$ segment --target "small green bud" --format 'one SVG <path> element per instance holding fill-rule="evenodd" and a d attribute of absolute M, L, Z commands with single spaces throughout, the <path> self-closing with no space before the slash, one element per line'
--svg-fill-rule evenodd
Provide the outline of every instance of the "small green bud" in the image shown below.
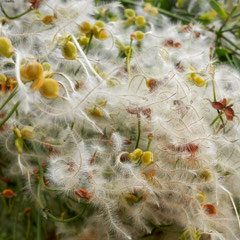
<path fill-rule="evenodd" d="M 7 58 L 11 58 L 14 53 L 14 49 L 11 42 L 8 38 L 4 37 L 0 37 L 0 55 L 1 55 Z"/>
<path fill-rule="evenodd" d="M 137 27 L 141 27 L 145 26 L 146 22 L 145 18 L 142 16 L 137 16 L 135 20 L 135 23 Z"/>
<path fill-rule="evenodd" d="M 124 12 L 126 17 L 129 18 L 134 18 L 135 16 L 135 11 L 132 9 L 125 9 L 125 11 Z"/>
<path fill-rule="evenodd" d="M 139 148 L 135 149 L 132 153 L 129 154 L 130 161 L 135 162 L 133 163 L 137 163 L 142 155 L 143 153 L 144 152 L 140 149 Z"/>
<path fill-rule="evenodd" d="M 6 83 L 7 79 L 7 78 L 4 74 L 0 73 L 0 83 Z"/>
<path fill-rule="evenodd" d="M 68 41 L 63 45 L 62 50 L 62 54 L 64 57 L 65 58 L 69 60 L 75 60 L 77 55 L 77 49 L 75 45 L 70 41 Z"/>
<path fill-rule="evenodd" d="M 78 40 L 78 41 L 81 46 L 85 46 L 88 45 L 89 41 L 89 38 L 85 36 L 80 36 Z"/>
<path fill-rule="evenodd" d="M 35 137 L 34 128 L 30 126 L 26 126 L 22 128 L 21 131 L 22 138 L 28 140 L 33 139 Z"/>
<path fill-rule="evenodd" d="M 18 138 L 21 138 L 22 136 L 20 131 L 16 126 L 14 129 L 13 127 L 13 131 L 14 135 Z"/>
<path fill-rule="evenodd" d="M 153 161 L 153 153 L 149 151 L 147 151 L 143 153 L 142 158 L 142 162 L 144 165 L 148 165 L 152 163 Z"/>
<path fill-rule="evenodd" d="M 137 41 L 141 41 L 144 40 L 145 36 L 145 35 L 146 34 L 141 31 L 136 31 L 135 34 L 135 38 Z"/>
<path fill-rule="evenodd" d="M 17 149 L 18 153 L 20 153 L 20 155 L 23 151 L 23 139 L 21 138 L 17 138 L 15 141 L 15 145 Z"/>

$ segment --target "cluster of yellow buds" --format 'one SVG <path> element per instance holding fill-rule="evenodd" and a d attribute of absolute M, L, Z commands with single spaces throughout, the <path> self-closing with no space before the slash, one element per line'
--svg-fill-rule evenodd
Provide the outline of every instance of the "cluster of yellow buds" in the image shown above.
<path fill-rule="evenodd" d="M 203 87 L 205 85 L 206 81 L 196 73 L 194 72 L 191 73 L 187 75 L 187 79 L 193 82 L 193 83 L 199 87 Z M 191 67 L 190 70 L 195 71 L 195 68 Z"/>
<path fill-rule="evenodd" d="M 159 15 L 158 14 L 158 9 L 157 8 L 152 6 L 151 3 L 145 3 L 144 10 L 144 11 L 149 13 L 153 16 Z"/>
<path fill-rule="evenodd" d="M 61 51 L 64 58 L 68 60 L 75 60 L 77 56 L 77 49 L 75 45 L 72 41 L 72 37 L 67 33 L 60 39 L 60 41 L 59 45 L 61 46 Z"/>
<path fill-rule="evenodd" d="M 13 89 L 17 84 L 17 83 L 16 79 L 9 77 L 11 76 L 7 76 L 4 74 L 0 73 L 0 89 L 2 92 L 6 92 L 7 90 L 12 91 Z"/>
<path fill-rule="evenodd" d="M 153 153 L 150 151 L 146 151 L 144 152 L 140 149 L 138 148 L 133 151 L 133 152 L 129 154 L 130 161 L 132 161 L 134 163 L 138 163 L 140 160 L 144 165 L 148 165 L 151 164 L 153 161 Z"/>
<path fill-rule="evenodd" d="M 43 63 L 43 66 L 41 63 L 37 62 L 30 62 L 22 64 L 20 68 L 21 78 L 23 82 L 32 82 L 31 86 L 30 86 L 33 91 L 39 90 L 42 96 L 48 99 L 54 99 L 59 97 L 59 85 L 57 81 L 51 78 L 51 74 L 49 74 L 49 69 L 50 71 L 51 67 L 48 63 Z"/>
<path fill-rule="evenodd" d="M 5 37 L 0 37 L 0 55 L 1 55 L 7 58 L 11 58 L 14 53 L 14 49 L 10 40 L 11 39 L 9 39 Z"/>
<path fill-rule="evenodd" d="M 22 153 L 23 151 L 23 140 L 30 140 L 34 138 L 35 137 L 34 128 L 31 126 L 24 126 L 20 131 L 19 128 L 15 127 L 13 130 L 13 132 L 16 138 L 15 143 L 15 145 L 17 149 L 18 153 Z"/>
<path fill-rule="evenodd" d="M 130 25 L 134 22 L 137 27 L 141 28 L 145 26 L 146 24 L 147 23 L 145 18 L 143 17 L 145 16 L 136 16 L 135 11 L 132 9 L 125 9 L 125 17 L 127 18 L 126 22 L 129 26 Z"/>
<path fill-rule="evenodd" d="M 79 44 L 82 46 L 88 45 L 89 42 L 91 37 L 93 36 L 97 39 L 102 41 L 106 40 L 109 36 L 106 29 L 105 28 L 104 29 L 105 25 L 102 21 L 96 21 L 93 26 L 88 22 L 84 21 L 86 22 L 83 22 L 78 26 L 80 31 L 83 35 L 80 36 L 78 40 Z"/>

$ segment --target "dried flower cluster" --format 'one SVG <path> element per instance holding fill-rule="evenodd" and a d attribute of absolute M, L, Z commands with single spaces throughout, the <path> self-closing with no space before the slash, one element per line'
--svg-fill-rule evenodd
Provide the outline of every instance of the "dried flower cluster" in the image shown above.
<path fill-rule="evenodd" d="M 203 29 L 202 24 L 185 25 L 178 23 L 174 24 L 167 18 L 158 14 L 157 9 L 150 4 L 138 5 L 136 9 L 124 9 L 118 2 L 97 7 L 90 1 L 35 1 L 31 0 L 14 3 L 1 3 L 8 16 L 27 11 L 25 15 L 15 19 L 8 19 L 3 14 L 1 19 L 0 54 L 0 152 L 9 161 L 8 174 L 18 178 L 22 175 L 25 180 L 25 187 L 21 189 L 29 200 L 36 203 L 41 215 L 49 221 L 56 221 L 58 239 L 139 239 L 143 237 L 147 239 L 214 240 L 231 240 L 240 238 L 240 223 L 239 219 L 240 195 L 239 187 L 240 175 L 239 115 L 240 107 L 240 73 L 228 66 L 215 64 L 212 46 L 215 34 Z M 2 189 L 1 197 L 16 198 L 18 194 L 9 189 Z M 64 209 L 63 214 L 56 207 L 56 201 L 61 202 Z M 24 214 L 30 216 L 31 209 L 27 205 Z M 104 20 L 95 19 L 99 14 Z"/>

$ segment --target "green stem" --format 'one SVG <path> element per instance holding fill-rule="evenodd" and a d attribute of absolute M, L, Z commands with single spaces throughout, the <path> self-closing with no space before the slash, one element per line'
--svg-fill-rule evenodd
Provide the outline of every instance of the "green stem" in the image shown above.
<path fill-rule="evenodd" d="M 41 232 L 42 234 L 41 225 L 41 211 L 39 206 L 38 210 L 37 221 L 37 240 L 42 240 L 42 235 Z"/>
<path fill-rule="evenodd" d="M 28 13 L 33 10 L 33 7 L 32 6 L 29 8 L 24 12 L 15 16 L 9 16 L 4 9 L 1 3 L 0 2 L 0 6 L 2 11 L 6 18 L 7 17 L 9 19 L 13 20 L 21 17 L 27 14 Z"/>
<path fill-rule="evenodd" d="M 148 144 L 146 150 L 147 151 L 149 151 L 152 140 L 152 138 L 148 138 Z"/>
<path fill-rule="evenodd" d="M 221 32 L 224 27 L 232 15 L 235 11 L 237 7 L 235 6 L 225 20 L 219 30 Z"/>
<path fill-rule="evenodd" d="M 10 118 L 17 109 L 20 103 L 20 101 L 18 101 L 14 106 L 10 112 L 8 114 L 0 123 L 0 127 L 2 127 L 5 122 Z"/>
<path fill-rule="evenodd" d="M 91 33 L 88 44 L 86 50 L 86 54 L 88 54 L 90 47 L 93 37 L 93 33 Z"/>
<path fill-rule="evenodd" d="M 226 32 L 234 30 L 238 30 L 239 28 L 239 26 L 233 26 L 235 27 L 227 28 L 221 32 Z"/>
<path fill-rule="evenodd" d="M 15 217 L 14 216 L 13 231 L 13 240 L 14 240 L 18 239 L 16 237 L 17 230 L 18 216 L 20 204 L 20 201 L 17 202 Z"/>
<path fill-rule="evenodd" d="M 212 77 L 213 93 L 214 102 L 216 102 L 216 95 L 215 86 L 214 77 Z"/>
<path fill-rule="evenodd" d="M 129 77 L 129 80 L 131 80 L 131 74 L 130 59 L 132 51 L 133 38 L 131 36 L 130 38 L 130 43 L 129 50 L 127 56 L 127 69 Z"/>
<path fill-rule="evenodd" d="M 228 53 L 225 53 L 225 55 L 228 61 L 233 68 L 235 68 L 235 66 L 231 59 L 230 58 Z"/>
<path fill-rule="evenodd" d="M 210 126 L 211 126 L 219 119 L 222 114 L 221 112 L 218 116 L 217 114 L 217 117 L 211 122 Z"/>
<path fill-rule="evenodd" d="M 27 221 L 27 225 L 26 236 L 26 240 L 28 240 L 31 227 L 31 223 L 30 216 L 28 213 L 27 217 L 28 217 Z"/>
<path fill-rule="evenodd" d="M 0 111 L 4 108 L 7 103 L 16 95 L 17 91 L 17 87 L 14 88 L 14 89 L 5 101 L 0 108 Z"/>
<path fill-rule="evenodd" d="M 86 204 L 83 208 L 83 209 L 80 213 L 73 217 L 72 218 L 64 219 L 56 217 L 47 210 L 44 206 L 41 200 L 41 184 L 43 180 L 43 171 L 41 163 L 39 159 L 38 158 L 38 163 L 40 171 L 40 180 L 38 185 L 37 194 L 37 200 L 39 204 L 40 207 L 48 217 L 54 221 L 59 222 L 65 222 L 63 223 L 71 222 L 75 221 L 81 217 L 87 209 L 89 205 L 90 204 Z"/>
<path fill-rule="evenodd" d="M 240 46 L 237 45 L 229 39 L 223 35 L 221 37 L 226 41 L 237 49 L 240 50 Z"/>
<path fill-rule="evenodd" d="M 136 150 L 138 147 L 141 135 L 141 120 L 139 115 L 138 117 L 138 134 L 136 143 L 135 148 Z"/>

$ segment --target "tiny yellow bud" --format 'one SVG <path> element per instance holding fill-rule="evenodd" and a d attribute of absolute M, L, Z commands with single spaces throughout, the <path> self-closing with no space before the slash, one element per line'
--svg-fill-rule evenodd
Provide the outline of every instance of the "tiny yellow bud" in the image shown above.
<path fill-rule="evenodd" d="M 40 87 L 40 92 L 43 97 L 50 99 L 54 99 L 59 97 L 59 86 L 57 81 L 51 78 L 46 78 L 41 88 Z"/>
<path fill-rule="evenodd" d="M 137 27 L 141 27 L 145 26 L 146 22 L 145 18 L 142 16 L 137 16 L 135 22 L 135 23 Z"/>
<path fill-rule="evenodd" d="M 13 131 L 14 135 L 18 138 L 21 138 L 22 136 L 20 131 L 16 126 L 14 129 L 13 127 Z"/>
<path fill-rule="evenodd" d="M 211 172 L 207 169 L 202 170 L 199 174 L 199 177 L 205 181 L 207 181 L 211 180 L 212 176 Z"/>
<path fill-rule="evenodd" d="M 77 55 L 77 49 L 75 45 L 70 41 L 68 41 L 63 45 L 62 50 L 62 54 L 64 57 L 65 58 L 69 60 L 75 60 Z"/>
<path fill-rule="evenodd" d="M 50 71 L 51 69 L 51 65 L 47 62 L 43 62 L 45 63 L 42 63 L 43 70 L 46 71 Z"/>
<path fill-rule="evenodd" d="M 89 38 L 85 36 L 80 36 L 78 40 L 78 41 L 81 46 L 85 46 L 88 45 L 89 41 Z"/>
<path fill-rule="evenodd" d="M 133 163 L 137 163 L 142 155 L 143 153 L 144 152 L 140 149 L 139 148 L 135 149 L 132 153 L 129 154 L 130 161 L 135 162 Z"/>
<path fill-rule="evenodd" d="M 200 203 L 204 203 L 206 199 L 206 194 L 202 192 L 198 193 L 197 193 L 196 197 L 199 201 Z"/>
<path fill-rule="evenodd" d="M 197 86 L 201 87 L 205 85 L 205 80 L 204 79 L 200 77 L 196 77 L 195 79 L 194 77 L 194 82 Z"/>
<path fill-rule="evenodd" d="M 151 15 L 155 16 L 158 15 L 158 9 L 156 7 L 152 7 L 150 11 Z"/>
<path fill-rule="evenodd" d="M 108 35 L 107 31 L 104 29 L 100 30 L 100 31 L 98 35 L 98 39 L 102 41 L 106 40 L 109 36 Z"/>
<path fill-rule="evenodd" d="M 39 90 L 42 86 L 45 80 L 45 78 L 41 77 L 35 80 L 34 81 L 31 85 L 30 88 L 34 91 Z"/>
<path fill-rule="evenodd" d="M 196 73 L 191 73 L 190 76 L 193 81 L 196 77 Z"/>
<path fill-rule="evenodd" d="M 15 141 L 15 145 L 17 149 L 18 153 L 22 153 L 23 151 L 23 139 L 21 138 L 17 138 Z"/>
<path fill-rule="evenodd" d="M 146 34 L 141 31 L 136 31 L 135 34 L 135 38 L 137 41 L 141 41 L 144 40 L 145 36 L 145 35 Z"/>
<path fill-rule="evenodd" d="M 105 26 L 104 22 L 100 21 L 96 21 L 94 25 L 95 26 L 100 27 L 98 28 L 103 28 Z"/>
<path fill-rule="evenodd" d="M 124 12 L 126 17 L 129 18 L 134 18 L 135 16 L 135 11 L 132 9 L 125 9 L 125 11 Z"/>
<path fill-rule="evenodd" d="M 144 165 L 148 165 L 152 163 L 153 161 L 153 153 L 149 151 L 147 151 L 143 153 L 142 158 L 142 162 Z"/>
<path fill-rule="evenodd" d="M 52 25 L 54 23 L 55 17 L 56 16 L 48 15 L 46 16 L 42 19 L 42 22 L 47 25 Z"/>
<path fill-rule="evenodd" d="M 93 26 L 92 29 L 93 33 L 95 37 L 95 38 L 99 38 L 99 36 L 100 32 L 104 29 L 102 28 L 106 25 L 101 21 L 97 21 Z"/>
<path fill-rule="evenodd" d="M 30 126 L 26 126 L 22 128 L 21 131 L 22 138 L 28 140 L 33 139 L 35 137 L 34 128 Z"/>
<path fill-rule="evenodd" d="M 7 79 L 7 78 L 4 74 L 0 73 L 0 83 L 6 83 Z"/>
<path fill-rule="evenodd" d="M 152 7 L 151 3 L 146 3 L 144 7 L 144 11 L 146 12 L 150 12 L 152 8 Z"/>
<path fill-rule="evenodd" d="M 22 81 L 26 82 L 34 80 L 39 78 L 42 77 L 43 72 L 43 68 L 41 64 L 38 62 L 30 62 L 25 64 L 20 67 L 20 72 L 22 79 Z"/>
<path fill-rule="evenodd" d="M 95 106 L 88 112 L 94 117 L 100 118 L 104 116 L 104 114 L 102 110 L 101 109 L 101 108 Z"/>
<path fill-rule="evenodd" d="M 11 42 L 8 38 L 4 37 L 0 37 L 0 55 L 4 56 L 4 57 L 8 58 L 12 57 L 12 56 L 14 53 L 14 49 Z"/>
<path fill-rule="evenodd" d="M 131 25 L 133 23 L 134 19 L 135 18 L 128 18 L 126 21 L 127 26 L 128 25 Z"/>
<path fill-rule="evenodd" d="M 91 30 L 91 24 L 88 22 L 82 22 L 81 25 L 78 26 L 80 31 L 85 34 L 89 33 Z"/>

